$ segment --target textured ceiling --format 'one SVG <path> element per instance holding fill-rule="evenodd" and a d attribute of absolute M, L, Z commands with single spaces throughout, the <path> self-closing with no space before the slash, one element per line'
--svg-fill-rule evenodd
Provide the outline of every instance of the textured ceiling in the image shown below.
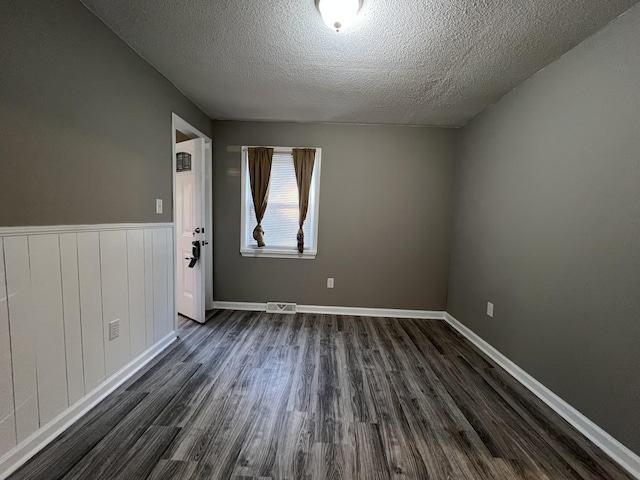
<path fill-rule="evenodd" d="M 514 87 L 638 2 L 631 0 L 366 0 L 355 24 L 349 30 L 336 34 L 324 25 L 313 0 L 193 0 L 189 2 L 158 0 L 82 0 L 85 5 L 133 48 L 214 119 L 438 125 L 462 125 Z"/>

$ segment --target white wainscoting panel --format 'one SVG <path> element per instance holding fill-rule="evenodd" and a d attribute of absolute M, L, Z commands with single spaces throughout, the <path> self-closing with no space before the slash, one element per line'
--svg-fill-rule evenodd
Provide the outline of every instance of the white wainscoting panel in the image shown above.
<path fill-rule="evenodd" d="M 173 226 L 169 224 L 122 224 L 117 225 L 30 227 L 0 227 L 0 478 L 61 432 L 67 422 L 108 390 L 134 371 L 169 344 L 174 334 Z M 109 341 L 109 322 L 119 319 L 119 337 Z"/>
<path fill-rule="evenodd" d="M 78 248 L 79 287 L 80 296 L 83 360 L 85 379 L 85 389 L 88 393 L 102 383 L 106 377 L 104 340 L 103 331 L 100 252 L 99 232 L 83 232 L 77 234 Z"/>
<path fill-rule="evenodd" d="M 32 295 L 32 310 L 33 320 L 36 326 L 32 333 L 35 338 L 37 383 L 39 406 L 40 426 L 45 425 L 69 406 L 68 396 L 65 345 L 59 243 L 58 234 L 28 236 Z"/>
<path fill-rule="evenodd" d="M 174 273 L 176 262 L 173 255 L 174 249 L 174 235 L 173 230 L 169 230 L 165 230 L 166 236 L 166 240 L 167 282 L 167 306 L 169 314 L 167 321 L 167 330 L 163 336 L 177 328 L 177 314 L 174 319 L 173 313 L 175 309 L 176 288 L 174 288 L 175 278 Z"/>
<path fill-rule="evenodd" d="M 143 230 L 130 230 L 126 232 L 127 234 L 127 254 L 129 314 L 130 336 L 130 349 L 132 358 L 137 356 L 145 350 L 147 345 L 146 338 L 145 288 L 144 242 L 144 235 Z"/>
<path fill-rule="evenodd" d="M 11 348 L 6 286 L 3 249 L 3 239 L 0 237 L 0 457 L 16 445 L 16 430 L 14 410 L 14 398 L 13 383 L 11 363 Z"/>
<path fill-rule="evenodd" d="M 12 366 L 14 385 L 14 396 L 17 438 L 20 443 L 39 428 L 39 419 L 36 368 L 36 343 L 33 339 L 37 324 L 32 312 L 31 283 L 29 261 L 28 236 L 15 236 L 4 238 L 4 252 L 9 312 L 9 321 L 11 337 Z"/>
<path fill-rule="evenodd" d="M 161 230 L 154 230 L 153 233 L 153 287 L 154 309 L 154 343 L 162 338 L 173 329 L 173 325 L 169 329 L 169 318 L 167 293 L 168 289 L 168 269 L 169 265 L 167 247 L 167 236 L 165 231 Z"/>
<path fill-rule="evenodd" d="M 148 230 L 144 230 L 144 257 L 145 279 L 145 306 L 146 322 L 146 346 L 149 347 L 153 345 L 155 337 L 154 326 L 154 322 L 155 314 L 154 310 L 153 265 L 153 230 L 146 229 Z"/>
<path fill-rule="evenodd" d="M 105 347 L 105 364 L 107 378 L 128 363 L 131 358 L 130 349 L 129 325 L 128 284 L 127 259 L 127 236 L 125 231 L 106 231 L 100 233 L 101 278 L 102 284 L 103 332 Z M 112 321 L 119 321 L 119 336 L 113 339 L 109 339 L 109 328 Z"/>
<path fill-rule="evenodd" d="M 64 330 L 69 404 L 72 405 L 82 398 L 85 394 L 81 320 L 78 272 L 78 261 L 77 238 L 76 233 L 65 233 L 59 235 L 60 247 L 60 255 L 63 301 Z"/>

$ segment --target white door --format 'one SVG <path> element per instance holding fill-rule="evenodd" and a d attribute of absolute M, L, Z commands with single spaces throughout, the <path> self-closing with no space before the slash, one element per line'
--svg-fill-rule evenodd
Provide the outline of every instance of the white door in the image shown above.
<path fill-rule="evenodd" d="M 176 208 L 177 288 L 177 307 L 179 313 L 201 323 L 205 323 L 205 280 L 206 250 L 204 246 L 205 238 L 210 232 L 204 232 L 205 221 L 204 216 L 205 211 L 204 204 L 205 199 L 204 190 L 204 139 L 195 139 L 176 144 L 176 154 L 185 153 L 190 155 L 190 169 L 185 168 L 181 171 L 176 171 Z M 194 242 L 199 245 L 199 256 L 194 262 Z"/>

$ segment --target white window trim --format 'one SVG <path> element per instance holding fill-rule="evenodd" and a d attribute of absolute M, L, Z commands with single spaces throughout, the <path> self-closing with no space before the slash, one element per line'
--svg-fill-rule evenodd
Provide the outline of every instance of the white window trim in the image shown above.
<path fill-rule="evenodd" d="M 312 180 L 315 183 L 316 199 L 314 209 L 313 243 L 314 247 L 313 249 L 306 248 L 302 254 L 298 252 L 295 247 L 271 247 L 267 246 L 260 248 L 253 245 L 246 246 L 244 243 L 246 237 L 248 225 L 247 224 L 246 198 L 248 187 L 247 183 L 248 171 L 248 149 L 255 147 L 243 146 L 241 156 L 241 215 L 240 252 L 242 256 L 258 258 L 284 258 L 315 259 L 317 255 L 318 237 L 320 185 L 321 175 L 321 148 L 311 147 L 269 147 L 274 149 L 274 153 L 292 153 L 293 148 L 316 148 L 316 153 L 314 169 Z"/>

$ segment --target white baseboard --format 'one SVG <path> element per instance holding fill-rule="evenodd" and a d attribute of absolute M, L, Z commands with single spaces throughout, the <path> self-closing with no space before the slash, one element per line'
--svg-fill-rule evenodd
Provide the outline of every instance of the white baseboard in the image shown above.
<path fill-rule="evenodd" d="M 177 338 L 176 333 L 172 332 L 136 358 L 91 392 L 60 414 L 46 425 L 35 432 L 14 448 L 0 458 L 0 480 L 4 480 L 73 424 L 163 351 Z"/>
<path fill-rule="evenodd" d="M 296 309 L 298 313 L 309 313 L 326 314 L 377 317 L 411 318 L 420 319 L 436 319 L 441 320 L 445 318 L 445 311 L 439 311 L 409 310 L 358 307 L 328 306 L 298 305 Z M 218 301 L 214 301 L 214 309 L 226 309 L 250 311 L 266 311 L 266 303 L 232 302 Z"/>
<path fill-rule="evenodd" d="M 400 309 L 388 309 L 378 308 L 356 307 L 328 306 L 298 305 L 296 310 L 301 313 L 307 313 L 328 314 L 373 317 L 386 317 L 403 318 L 426 319 L 436 319 L 440 320 L 444 319 L 445 311 L 439 311 L 408 310 Z"/>
<path fill-rule="evenodd" d="M 266 303 L 235 302 L 219 301 L 214 300 L 213 305 L 213 309 L 231 310 L 252 311 L 266 311 Z"/>
<path fill-rule="evenodd" d="M 463 324 L 448 313 L 443 317 L 449 324 L 539 398 L 581 433 L 600 448 L 623 468 L 636 478 L 640 479 L 640 457 L 614 438 L 609 434 L 530 375 Z"/>

